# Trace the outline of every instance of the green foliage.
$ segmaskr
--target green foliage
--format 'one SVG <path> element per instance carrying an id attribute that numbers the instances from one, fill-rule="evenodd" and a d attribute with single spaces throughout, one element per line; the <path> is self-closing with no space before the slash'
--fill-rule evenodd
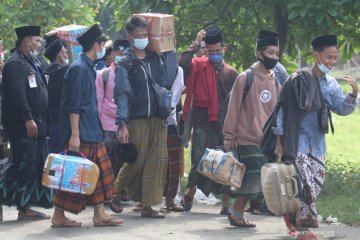
<path id="1" fill-rule="evenodd" d="M 0 34 L 4 41 L 6 50 L 8 50 L 13 47 L 16 39 L 15 28 L 26 25 L 40 25 L 42 28 L 42 34 L 44 34 L 53 28 L 70 24 L 75 24 L 88 25 L 92 23 L 94 17 L 98 11 L 98 1 L 76 0 L 66 0 L 62 1 L 52 0 L 38 0 L 34 1 L 30 0 L 2 0 L 0 6 Z"/>
<path id="2" fill-rule="evenodd" d="M 195 38 L 197 33 L 207 23 L 219 18 L 216 24 L 222 28 L 228 45 L 228 50 L 226 54 L 226 60 L 232 65 L 240 69 L 247 68 L 256 60 L 254 54 L 257 30 L 261 28 L 272 29 L 279 32 L 282 60 L 291 73 L 294 69 L 294 64 L 293 60 L 297 58 L 299 48 L 305 61 L 312 58 L 310 43 L 311 39 L 322 34 L 333 33 L 339 35 L 339 44 L 342 55 L 343 61 L 348 59 L 360 48 L 360 34 L 359 21 L 360 1 L 354 0 L 320 0 L 316 1 L 310 0 L 226 0 L 222 1 L 206 0 L 145 0 L 141 1 L 135 0 L 113 0 L 107 2 L 114 8 L 117 29 L 119 30 L 127 18 L 133 13 L 146 12 L 157 12 L 175 14 L 176 20 L 177 48 L 179 52 L 185 50 Z"/>

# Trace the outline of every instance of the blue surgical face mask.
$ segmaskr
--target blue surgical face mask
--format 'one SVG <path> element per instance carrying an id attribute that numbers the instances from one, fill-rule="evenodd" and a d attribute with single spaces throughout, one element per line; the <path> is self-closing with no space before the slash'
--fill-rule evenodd
<path id="1" fill-rule="evenodd" d="M 320 71 L 325 74 L 326 74 L 333 70 L 335 68 L 333 67 L 330 69 L 321 62 L 319 55 L 318 56 L 318 60 L 319 62 L 317 63 Z"/>
<path id="2" fill-rule="evenodd" d="M 133 46 L 134 44 L 134 47 L 140 50 L 144 50 L 148 44 L 148 38 L 144 38 L 142 39 L 134 39 Z"/>
<path id="3" fill-rule="evenodd" d="M 101 52 L 97 52 L 97 59 L 102 59 L 105 55 L 106 51 L 105 47 L 103 47 Z"/>
<path id="4" fill-rule="evenodd" d="M 124 59 L 124 56 L 115 56 L 115 64 L 117 64 Z"/>
<path id="5" fill-rule="evenodd" d="M 209 54 L 208 57 L 211 62 L 215 63 L 219 63 L 223 60 L 224 56 L 224 54 Z"/>

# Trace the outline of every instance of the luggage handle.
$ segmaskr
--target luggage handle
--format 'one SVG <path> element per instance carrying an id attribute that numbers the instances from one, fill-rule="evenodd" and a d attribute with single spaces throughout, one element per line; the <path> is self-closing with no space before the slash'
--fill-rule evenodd
<path id="1" fill-rule="evenodd" d="M 288 183 L 287 186 L 287 188 L 288 196 L 292 198 L 293 198 L 297 196 L 299 192 L 296 178 L 292 177 L 287 177 L 287 182 L 289 183 L 291 180 L 292 186 L 290 187 Z M 294 189 L 293 194 L 291 194 L 289 190 L 292 189 Z"/>

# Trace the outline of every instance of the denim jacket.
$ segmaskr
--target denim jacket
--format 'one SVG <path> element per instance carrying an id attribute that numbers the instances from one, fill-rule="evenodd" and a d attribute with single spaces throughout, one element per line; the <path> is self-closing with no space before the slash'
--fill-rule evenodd
<path id="1" fill-rule="evenodd" d="M 311 154 L 316 157 L 320 157 L 325 156 L 326 150 L 325 138 L 325 134 L 321 133 L 320 131 L 317 112 L 313 111 L 314 112 L 303 112 L 301 117 L 299 133 L 298 152 L 307 154 Z M 320 79 L 320 85 L 321 89 L 324 99 L 327 103 L 332 111 L 339 115 L 343 116 L 351 114 L 355 109 L 358 103 L 358 98 L 354 102 L 348 92 L 347 96 L 343 96 L 341 88 L 336 79 L 330 76 L 326 75 Z M 277 127 L 273 128 L 273 132 L 277 135 L 283 135 L 283 111 L 281 107 L 277 116 Z"/>

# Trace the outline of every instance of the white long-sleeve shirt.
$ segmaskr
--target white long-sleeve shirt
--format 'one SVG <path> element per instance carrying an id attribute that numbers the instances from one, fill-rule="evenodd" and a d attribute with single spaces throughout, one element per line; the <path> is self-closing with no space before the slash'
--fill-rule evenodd
<path id="1" fill-rule="evenodd" d="M 175 79 L 172 85 L 171 90 L 173 94 L 173 96 L 171 106 L 173 110 L 172 111 L 167 119 L 168 126 L 173 125 L 177 125 L 176 114 L 176 106 L 178 103 L 181 97 L 181 94 L 184 88 L 184 81 L 183 70 L 179 65 L 178 67 L 178 71 Z"/>

